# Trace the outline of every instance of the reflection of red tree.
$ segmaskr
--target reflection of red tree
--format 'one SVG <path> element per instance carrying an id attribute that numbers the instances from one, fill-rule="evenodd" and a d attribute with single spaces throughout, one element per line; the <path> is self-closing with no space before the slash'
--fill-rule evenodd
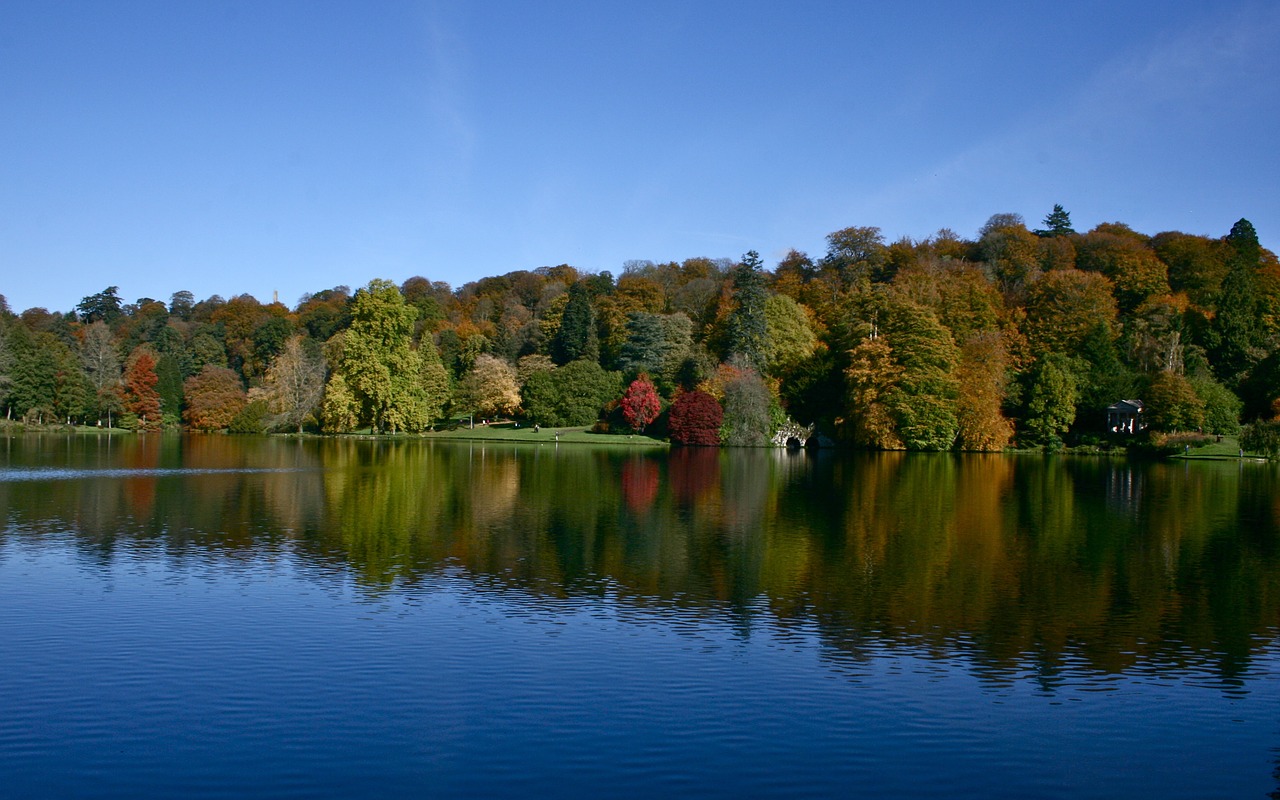
<path id="1" fill-rule="evenodd" d="M 668 463 L 670 484 L 677 501 L 686 504 L 699 500 L 710 490 L 719 486 L 720 478 L 720 453 L 719 449 L 695 448 L 675 448 L 670 451 Z"/>
<path id="2" fill-rule="evenodd" d="M 624 498 L 629 508 L 637 514 L 650 509 L 657 495 L 659 483 L 659 471 L 657 465 L 647 458 L 637 458 L 624 463 L 621 479 Z"/>
<path id="3" fill-rule="evenodd" d="M 136 518 L 148 515 L 155 501 L 157 480 L 154 474 L 128 478 L 124 482 L 125 497 Z M 154 470 L 159 466 L 161 441 L 159 436 L 140 436 L 123 460 L 128 470 Z"/>

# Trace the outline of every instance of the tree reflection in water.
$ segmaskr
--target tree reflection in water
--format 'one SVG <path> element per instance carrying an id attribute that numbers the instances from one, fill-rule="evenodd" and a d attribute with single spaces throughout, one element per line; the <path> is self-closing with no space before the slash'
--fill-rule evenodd
<path id="1" fill-rule="evenodd" d="M 309 440 L 204 436 L 72 437 L 53 446 L 48 435 L 7 439 L 8 469 L 71 468 L 71 478 L 0 481 L 10 538 L 73 530 L 85 556 L 100 564 L 121 547 L 155 547 L 171 558 L 300 558 L 315 566 L 347 572 L 370 594 L 393 591 L 444 569 L 459 570 L 479 586 L 523 593 L 529 599 L 609 593 L 638 606 L 660 603 L 688 611 L 813 624 L 836 657 L 892 648 L 967 655 L 992 680 L 1031 668 L 1049 684 L 1068 661 L 1102 673 L 1161 667 L 1210 667 L 1227 684 L 1247 672 L 1252 656 L 1280 631 L 1280 493 L 1275 469 L 1257 464 L 1167 464 L 1085 459 L 900 453 L 841 455 L 765 450 L 678 449 L 659 454 L 612 448 L 511 446 L 409 440 Z"/>

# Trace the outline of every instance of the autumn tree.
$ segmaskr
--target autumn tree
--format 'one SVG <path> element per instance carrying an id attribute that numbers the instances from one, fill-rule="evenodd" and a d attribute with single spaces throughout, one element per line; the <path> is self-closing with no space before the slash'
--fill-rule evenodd
<path id="1" fill-rule="evenodd" d="M 1169 293 L 1168 268 L 1148 246 L 1146 238 L 1117 223 L 1107 223 L 1096 227 L 1092 232 L 1076 238 L 1076 265 L 1079 269 L 1103 274 L 1112 282 L 1114 295 L 1121 309 L 1127 312 L 1136 308 L 1150 297 Z"/>
<path id="2" fill-rule="evenodd" d="M 678 394 L 671 407 L 669 418 L 669 432 L 672 443 L 690 446 L 718 446 L 720 442 L 720 430 L 723 420 L 723 412 L 719 403 L 710 395 L 700 391 L 691 391 Z"/>
<path id="3" fill-rule="evenodd" d="M 206 365 L 199 373 L 188 378 L 183 385 L 186 402 L 184 417 L 192 429 L 209 432 L 227 428 L 247 404 L 247 396 L 239 376 L 231 369 Z"/>
<path id="4" fill-rule="evenodd" d="M 117 348 L 111 332 L 104 321 L 98 320 L 82 328 L 79 349 L 80 358 L 91 392 L 90 404 L 100 421 L 105 415 L 108 427 L 112 425 L 114 415 L 123 409 L 118 391 L 121 378 L 121 368 Z"/>
<path id="5" fill-rule="evenodd" d="M 1027 286 L 1026 319 L 1023 329 L 1033 353 L 1040 354 L 1052 352 L 1070 353 L 1079 348 L 1091 331 L 1100 324 L 1110 331 L 1117 317 L 1117 309 L 1109 280 L 1100 274 L 1078 270 L 1062 270 L 1043 274 Z"/>
<path id="6" fill-rule="evenodd" d="M 1039 270 L 1039 239 L 1027 229 L 1021 216 L 1014 214 L 995 214 L 986 222 L 979 233 L 978 251 L 996 278 L 1003 293 L 1012 300 L 1018 298 L 1024 286 L 1035 277 Z"/>
<path id="7" fill-rule="evenodd" d="M 645 427 L 655 420 L 661 411 L 661 401 L 652 382 L 643 373 L 630 383 L 621 400 L 623 414 L 629 426 L 637 432 L 642 434 Z"/>
<path id="8" fill-rule="evenodd" d="M 488 354 L 482 354 L 476 358 L 472 368 L 459 383 L 454 403 L 456 408 L 468 410 L 482 417 L 497 417 L 515 414 L 521 406 L 521 395 L 515 370 L 508 362 Z"/>
<path id="9" fill-rule="evenodd" d="M 159 395 L 155 388 L 158 380 L 155 370 L 156 362 L 154 354 L 147 348 L 140 348 L 133 353 L 127 364 L 120 389 L 123 410 L 136 418 L 138 427 L 143 430 L 158 429 L 161 424 L 161 404 Z"/>
<path id="10" fill-rule="evenodd" d="M 967 451 L 999 451 L 1008 445 L 1013 435 L 1013 423 L 1001 412 L 1007 393 L 1007 358 L 1000 334 L 989 332 L 974 335 L 961 347 L 960 359 L 956 374 L 958 389 L 956 408 L 959 449 Z"/>
<path id="11" fill-rule="evenodd" d="M 869 448 L 889 450 L 902 449 L 903 443 L 897 432 L 890 406 L 892 393 L 902 372 L 902 367 L 895 363 L 888 342 L 878 336 L 863 338 L 849 353 L 849 364 L 845 370 L 848 402 L 845 418 L 851 438 L 855 444 Z"/>
<path id="12" fill-rule="evenodd" d="M 269 408 L 282 426 L 296 429 L 301 434 L 305 423 L 319 408 L 324 396 L 325 370 L 323 362 L 318 353 L 308 353 L 302 335 L 290 337 L 268 368 L 263 383 Z"/>

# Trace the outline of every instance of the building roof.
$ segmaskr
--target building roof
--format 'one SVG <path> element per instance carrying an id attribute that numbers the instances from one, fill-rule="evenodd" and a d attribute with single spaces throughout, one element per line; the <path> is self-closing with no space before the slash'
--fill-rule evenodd
<path id="1" fill-rule="evenodd" d="M 1108 411 L 1121 411 L 1140 412 L 1144 409 L 1144 405 L 1141 400 L 1131 399 L 1121 400 L 1108 406 Z"/>

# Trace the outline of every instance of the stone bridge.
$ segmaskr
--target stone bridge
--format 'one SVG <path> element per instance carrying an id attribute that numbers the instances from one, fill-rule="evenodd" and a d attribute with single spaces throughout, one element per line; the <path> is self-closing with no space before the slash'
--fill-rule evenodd
<path id="1" fill-rule="evenodd" d="M 793 448 L 804 448 L 814 434 L 815 425 L 802 426 L 788 418 L 786 422 L 780 427 L 771 439 L 771 443 L 776 447 Z"/>

